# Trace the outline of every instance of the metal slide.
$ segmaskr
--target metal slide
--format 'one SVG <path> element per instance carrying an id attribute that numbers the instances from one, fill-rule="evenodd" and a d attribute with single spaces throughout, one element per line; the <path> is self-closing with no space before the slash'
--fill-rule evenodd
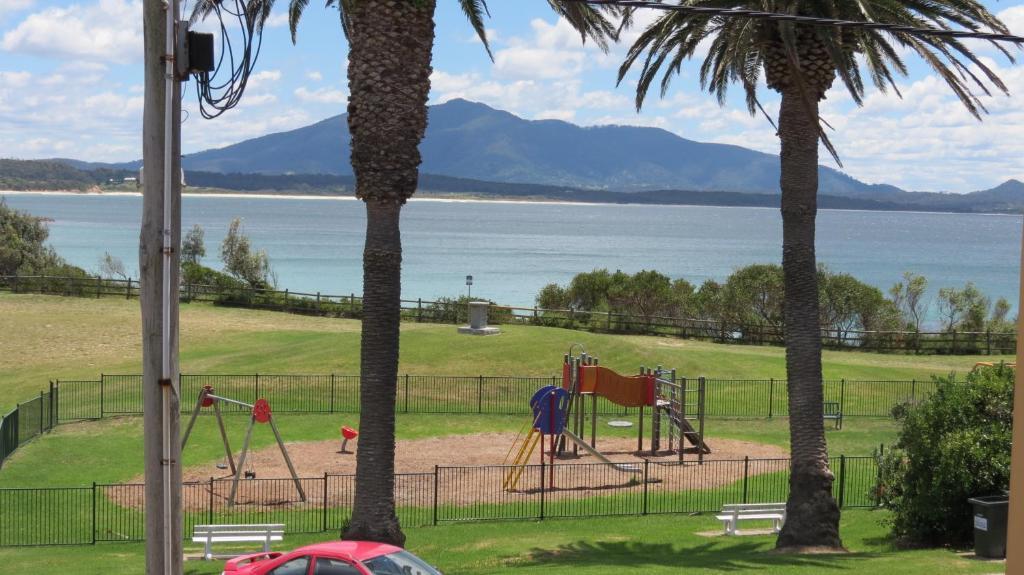
<path id="1" fill-rule="evenodd" d="M 637 473 L 642 471 L 642 466 L 638 464 L 618 463 L 613 462 L 598 451 L 593 448 L 583 440 L 567 429 L 563 429 L 562 435 L 572 441 L 589 454 L 597 459 L 602 463 L 622 472 Z"/>

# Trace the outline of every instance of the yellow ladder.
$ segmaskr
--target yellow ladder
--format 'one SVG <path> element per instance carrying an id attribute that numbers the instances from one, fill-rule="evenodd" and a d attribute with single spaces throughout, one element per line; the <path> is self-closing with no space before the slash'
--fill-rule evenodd
<path id="1" fill-rule="evenodd" d="M 503 489 L 507 491 L 515 490 L 529 460 L 537 445 L 542 438 L 541 432 L 536 428 L 531 428 L 518 450 L 510 468 L 503 483 Z M 513 444 L 513 450 L 515 450 L 515 444 Z"/>

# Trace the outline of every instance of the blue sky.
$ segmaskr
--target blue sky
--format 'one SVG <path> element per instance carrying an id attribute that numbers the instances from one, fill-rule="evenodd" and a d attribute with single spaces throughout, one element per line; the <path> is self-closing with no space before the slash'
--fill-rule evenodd
<path id="1" fill-rule="evenodd" d="M 737 96 L 724 107 L 698 89 L 693 64 L 687 65 L 664 100 L 651 96 L 641 113 L 634 112 L 632 79 L 616 88 L 615 75 L 627 43 L 605 54 L 593 46 L 582 46 L 576 33 L 553 16 L 544 0 L 492 0 L 488 28 L 496 60 L 491 63 L 454 0 L 438 0 L 432 103 L 459 97 L 480 101 L 530 119 L 553 118 L 584 125 L 623 124 L 657 126 L 694 140 L 730 143 L 775 153 L 778 141 L 765 118 L 750 116 Z M 65 157 L 99 161 L 131 160 L 141 156 L 141 0 L 0 0 L 0 157 L 34 158 Z M 904 99 L 872 92 L 860 109 L 840 90 L 832 90 L 822 112 L 836 131 L 833 135 L 849 175 L 874 183 L 890 183 L 909 189 L 965 192 L 990 187 L 1012 177 L 1024 179 L 1024 67 L 1011 65 L 985 45 L 979 45 L 1011 89 L 1011 97 L 996 96 L 988 100 L 991 113 L 982 124 L 971 118 L 943 85 L 915 60 L 910 77 L 900 81 Z M 296 128 L 342 112 L 348 95 L 345 68 L 347 49 L 334 11 L 312 2 L 300 26 L 297 46 L 291 43 L 285 16 L 286 0 L 280 0 L 264 37 L 262 58 L 241 106 L 214 121 L 200 119 L 193 90 L 186 93 L 185 108 L 191 115 L 182 128 L 186 154 L 273 132 Z M 1013 32 L 1024 35 L 1024 0 L 987 0 L 986 4 L 1002 16 Z M 777 99 L 766 90 L 764 100 L 770 113 L 777 111 Z"/>

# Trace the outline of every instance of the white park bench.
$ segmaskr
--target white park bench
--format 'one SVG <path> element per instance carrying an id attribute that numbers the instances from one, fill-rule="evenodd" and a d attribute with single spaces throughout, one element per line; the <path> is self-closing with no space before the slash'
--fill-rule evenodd
<path id="1" fill-rule="evenodd" d="M 212 544 L 217 543 L 232 543 L 263 542 L 263 552 L 269 552 L 271 542 L 278 542 L 283 540 L 285 524 L 249 524 L 245 525 L 194 525 L 192 543 L 204 543 L 204 560 L 210 560 L 216 558 L 231 558 L 239 554 L 219 555 L 212 554 Z"/>
<path id="2" fill-rule="evenodd" d="M 781 529 L 786 517 L 786 503 L 761 503 L 759 504 L 728 504 L 724 505 L 720 514 L 716 515 L 717 519 L 723 522 L 725 535 L 739 535 L 738 522 L 747 520 L 771 521 L 773 532 L 778 533 Z"/>

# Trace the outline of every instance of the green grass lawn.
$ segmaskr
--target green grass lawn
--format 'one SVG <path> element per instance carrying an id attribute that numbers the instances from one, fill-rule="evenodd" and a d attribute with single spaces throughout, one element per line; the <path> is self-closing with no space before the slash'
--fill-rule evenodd
<path id="1" fill-rule="evenodd" d="M 816 574 L 832 572 L 875 573 L 890 575 L 935 575 L 1003 573 L 1003 563 L 978 561 L 945 549 L 917 550 L 896 550 L 886 537 L 886 528 L 880 523 L 886 514 L 875 511 L 846 511 L 842 520 L 842 538 L 850 553 L 841 555 L 780 555 L 771 553 L 774 536 L 721 537 L 700 535 L 721 529 L 712 516 L 683 516 L 675 515 L 564 520 L 446 524 L 440 526 L 407 529 L 407 547 L 442 569 L 447 575 L 480 575 L 494 573 L 541 574 L 571 572 L 575 575 L 608 575 L 626 573 L 665 574 L 743 574 L 747 573 Z M 0 549 L 0 564 L 7 573 L 65 573 L 77 575 L 129 575 L 143 572 L 144 550 L 143 544 L 100 544 L 95 546 Z M 184 572 L 191 575 L 219 574 L 224 563 L 187 561 Z M 286 536 L 285 549 L 331 538 L 331 534 Z M 189 544 L 185 551 L 196 554 L 198 547 Z"/>
<path id="2" fill-rule="evenodd" d="M 476 338 L 457 335 L 454 326 L 407 323 L 402 325 L 401 373 L 440 375 L 527 375 L 548 376 L 558 373 L 562 355 L 573 342 L 580 342 L 605 365 L 624 373 L 634 372 L 641 365 L 675 367 L 681 375 L 744 379 L 785 378 L 784 349 L 776 347 L 740 346 L 659 337 L 606 335 L 554 328 L 503 325 L 501 336 Z M 0 293 L 0 413 L 46 389 L 49 379 L 94 379 L 101 373 L 139 373 L 141 353 L 139 302 L 115 298 L 89 299 Z M 360 324 L 356 321 L 217 307 L 206 304 L 182 305 L 181 369 L 185 373 L 358 373 Z M 929 379 L 932 375 L 968 371 L 977 360 L 1012 360 L 1012 356 L 922 356 L 826 351 L 823 356 L 825 379 Z"/>

